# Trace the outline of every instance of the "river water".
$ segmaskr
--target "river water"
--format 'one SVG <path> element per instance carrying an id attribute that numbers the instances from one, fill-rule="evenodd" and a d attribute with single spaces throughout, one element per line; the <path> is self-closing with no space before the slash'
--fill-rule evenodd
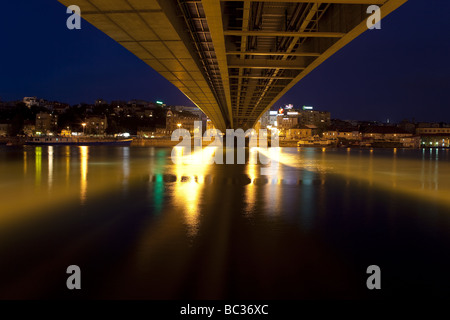
<path id="1" fill-rule="evenodd" d="M 278 165 L 244 164 L 174 164 L 170 148 L 138 147 L 25 147 L 0 147 L 0 299 L 40 298 L 163 299 L 272 299 L 450 297 L 450 154 L 449 150 L 360 149 L 280 148 L 273 154 L 252 149 L 250 157 L 260 154 L 262 159 L 278 159 Z M 381 290 L 369 290 L 366 285 L 367 267 L 375 264 L 381 269 Z M 67 290 L 68 265 L 81 267 L 81 290 Z"/>

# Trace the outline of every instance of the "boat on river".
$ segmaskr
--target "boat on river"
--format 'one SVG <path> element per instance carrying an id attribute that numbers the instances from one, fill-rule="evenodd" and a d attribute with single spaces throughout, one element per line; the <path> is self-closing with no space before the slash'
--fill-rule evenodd
<path id="1" fill-rule="evenodd" d="M 298 141 L 297 144 L 298 147 L 325 147 L 334 146 L 336 145 L 336 141 L 321 138 L 318 136 L 308 138 L 304 139 Z"/>
<path id="2" fill-rule="evenodd" d="M 33 137 L 29 139 L 24 143 L 27 145 L 49 145 L 53 146 L 57 145 L 72 146 L 94 146 L 101 145 L 124 146 L 129 146 L 133 139 L 125 139 L 103 138 L 75 137 L 46 136 L 44 137 Z"/>

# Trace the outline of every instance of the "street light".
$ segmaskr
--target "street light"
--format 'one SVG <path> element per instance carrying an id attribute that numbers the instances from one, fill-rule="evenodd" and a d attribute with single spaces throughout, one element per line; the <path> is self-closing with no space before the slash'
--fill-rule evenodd
<path id="1" fill-rule="evenodd" d="M 82 123 L 83 131 L 83 136 L 85 133 L 85 128 L 87 124 L 86 123 Z"/>

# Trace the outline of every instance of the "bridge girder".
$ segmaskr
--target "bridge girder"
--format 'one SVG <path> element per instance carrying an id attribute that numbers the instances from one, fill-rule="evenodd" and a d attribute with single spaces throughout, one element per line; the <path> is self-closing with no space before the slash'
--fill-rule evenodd
<path id="1" fill-rule="evenodd" d="M 267 110 L 284 94 L 319 65 L 366 30 L 367 10 L 368 5 L 380 5 L 382 19 L 408 0 L 327 0 L 323 2 L 316 0 L 81 0 L 58 0 L 65 5 L 79 5 L 83 18 L 122 45 L 176 86 L 212 120 L 216 127 L 223 131 L 227 128 L 251 128 L 263 113 Z"/>

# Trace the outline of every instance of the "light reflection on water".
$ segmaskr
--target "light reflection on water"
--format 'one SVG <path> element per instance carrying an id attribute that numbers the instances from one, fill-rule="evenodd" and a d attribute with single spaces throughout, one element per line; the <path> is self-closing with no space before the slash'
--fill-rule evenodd
<path id="1" fill-rule="evenodd" d="M 90 147 L 84 146 L 80 146 L 80 171 L 81 175 L 80 186 L 80 198 L 81 204 L 84 204 L 86 200 L 87 194 L 87 185 L 88 163 L 88 148 Z"/>
<path id="2" fill-rule="evenodd" d="M 450 170 L 448 150 L 381 150 L 290 148 L 277 149 L 277 155 L 267 150 L 249 149 L 250 158 L 277 160 L 278 164 L 262 166 L 251 161 L 244 165 L 204 165 L 198 159 L 210 159 L 214 154 L 214 148 L 206 149 L 190 158 L 192 164 L 171 162 L 171 149 L 158 148 L 62 147 L 25 147 L 21 148 L 2 148 L 0 154 L 0 230 L 5 230 L 3 237 L 14 231 L 17 241 L 39 243 L 43 236 L 24 229 L 30 220 L 33 226 L 43 224 L 50 235 L 55 234 L 55 241 L 72 249 L 63 259 L 75 257 L 96 268 L 108 268 L 100 261 L 89 258 L 95 248 L 115 262 L 110 274 L 126 274 L 130 277 L 89 292 L 94 297 L 200 297 L 204 298 L 245 297 L 244 291 L 252 297 L 286 297 L 357 296 L 361 293 L 355 284 L 356 276 L 350 274 L 369 260 L 360 246 L 372 248 L 372 257 L 394 270 L 403 270 L 396 255 L 399 249 L 402 261 L 427 254 L 430 261 L 439 262 L 441 269 L 450 266 L 447 259 L 432 254 L 434 249 L 447 250 L 450 227 Z M 7 242 L 0 242 L 0 256 L 18 264 L 22 259 L 15 256 L 28 254 L 27 244 L 11 256 Z M 311 284 L 297 292 L 294 287 L 309 281 L 299 277 L 302 272 L 326 279 L 314 291 Z M 5 271 L 12 279 L 23 277 L 18 269 Z M 191 280 L 199 283 L 198 292 L 186 289 Z M 409 253 L 408 243 L 420 244 L 418 252 Z M 37 250 L 51 250 L 57 244 L 42 245 Z M 63 233 L 75 233 L 75 239 L 65 240 Z M 244 287 L 247 278 L 254 284 L 254 290 Z M 44 258 L 35 257 L 36 263 L 46 265 Z M 175 154 L 183 158 L 183 149 L 174 149 Z M 331 265 L 335 270 L 327 273 L 323 266 Z M 8 297 L 0 284 L 0 297 Z M 128 287 L 140 281 L 143 287 Z M 121 252 L 122 259 L 115 261 L 117 252 Z M 34 292 L 25 286 L 21 292 Z M 48 278 L 44 267 L 41 278 Z M 42 291 L 52 295 L 54 290 Z M 148 291 L 148 285 L 157 289 Z"/>
<path id="3" fill-rule="evenodd" d="M 195 154 L 189 158 L 195 164 L 186 164 L 186 161 L 175 164 L 170 160 L 170 149 L 130 149 L 129 147 L 117 148 L 113 155 L 109 149 L 91 150 L 87 147 L 24 147 L 22 159 L 14 157 L 2 164 L 2 218 L 9 219 L 8 214 L 29 215 L 43 207 L 70 201 L 77 193 L 82 206 L 91 197 L 101 194 L 120 186 L 126 190 L 131 178 L 147 176 L 159 196 L 154 199 L 160 211 L 164 205 L 162 199 L 168 187 L 171 194 L 177 195 L 173 200 L 175 205 L 183 212 L 190 234 L 195 235 L 199 222 L 199 212 L 198 208 L 202 195 L 211 187 L 207 182 L 213 179 L 220 166 L 203 164 L 200 159 L 210 159 L 214 153 L 214 148 L 203 149 L 202 154 Z M 259 155 L 260 160 L 265 157 L 272 158 L 274 155 L 264 150 L 250 150 L 250 161 L 241 172 L 249 178 L 243 189 L 246 206 L 244 212 L 250 216 L 255 209 L 257 195 L 264 195 L 264 212 L 269 216 L 282 214 L 283 185 L 302 186 L 324 185 L 331 175 L 341 177 L 348 188 L 351 181 L 366 182 L 372 187 L 435 201 L 445 205 L 450 205 L 450 171 L 448 150 L 374 150 L 339 150 L 303 148 L 285 148 L 278 151 L 276 157 L 280 164 L 261 166 L 255 162 Z M 309 194 L 318 190 L 305 188 L 301 193 L 303 211 L 314 212 L 315 201 L 307 201 L 318 195 Z M 181 148 L 174 153 L 181 158 L 186 157 Z M 34 178 L 35 188 L 30 190 L 28 181 Z M 17 162 L 22 162 L 23 172 L 17 172 Z M 164 182 L 164 175 L 173 175 L 174 177 Z M 75 177 L 79 171 L 78 183 Z M 94 152 L 93 158 L 90 157 L 90 152 Z M 46 175 L 47 179 L 41 179 Z"/>
<path id="4" fill-rule="evenodd" d="M 199 227 L 199 217 L 200 211 L 198 206 L 201 201 L 200 197 L 204 190 L 205 186 L 205 177 L 208 173 L 209 165 L 203 165 L 202 162 L 206 162 L 212 155 L 214 151 L 212 148 L 205 148 L 201 152 L 189 154 L 190 158 L 189 161 L 173 161 L 179 164 L 174 165 L 173 177 L 175 180 L 173 187 L 173 194 L 177 195 L 174 202 L 177 207 L 180 208 L 180 212 L 184 212 L 185 222 L 188 228 L 188 234 L 191 236 L 195 236 Z M 175 148 L 177 157 L 183 157 L 183 149 L 179 148 Z M 185 164 L 189 162 L 194 164 Z"/>
<path id="5" fill-rule="evenodd" d="M 450 190 L 450 167 L 448 163 L 448 150 L 425 150 L 416 151 L 408 150 L 382 150 L 381 157 L 372 151 L 362 150 L 346 150 L 346 152 L 305 148 L 301 149 L 287 148 L 281 150 L 278 156 L 280 165 L 262 167 L 268 169 L 265 175 L 261 175 L 261 166 L 257 164 L 246 164 L 246 173 L 251 180 L 248 194 L 250 198 L 254 192 L 254 184 L 264 182 L 271 208 L 276 210 L 276 202 L 279 198 L 277 185 L 284 184 L 293 185 L 298 184 L 311 185 L 313 179 L 324 179 L 318 173 L 339 175 L 343 177 L 347 184 L 352 180 L 368 181 L 369 185 L 428 198 L 437 199 L 443 203 L 450 203 L 447 194 Z M 76 183 L 71 168 L 79 166 L 79 197 L 82 204 L 89 195 L 88 186 L 93 186 L 97 190 L 114 186 L 113 181 L 127 185 L 131 176 L 141 176 L 147 174 L 174 174 L 177 178 L 175 185 L 176 191 L 184 194 L 188 193 L 195 197 L 193 190 L 197 190 L 196 185 L 205 185 L 204 178 L 213 167 L 215 171 L 217 166 L 198 164 L 173 164 L 170 158 L 169 150 L 146 149 L 147 154 L 136 159 L 132 158 L 129 147 L 120 148 L 120 157 L 90 160 L 88 147 L 49 147 L 26 148 L 22 152 L 23 158 L 13 160 L 22 162 L 23 172 L 11 171 L 11 167 L 18 168 L 10 163 L 3 163 L 1 174 L 5 177 L 6 171 L 13 185 L 9 185 L 3 177 L 3 187 L 15 187 L 19 193 L 28 188 L 26 184 L 17 183 L 18 177 L 22 176 L 24 181 L 34 178 L 36 188 L 35 192 L 29 192 L 28 196 L 32 198 L 39 192 L 51 193 L 55 184 L 56 193 L 60 192 L 62 185 L 70 184 L 70 194 L 74 194 Z M 5 198 L 4 202 L 12 202 L 15 198 Z M 253 158 L 259 151 L 254 150 L 250 154 Z M 187 201 L 188 195 L 179 203 Z M 79 156 L 79 162 L 72 158 Z M 47 176 L 43 182 L 42 178 L 43 174 Z M 207 158 L 213 153 L 208 151 Z M 35 163 L 30 168 L 30 161 Z M 88 172 L 91 165 L 94 169 Z M 443 157 L 439 159 L 439 151 Z M 266 151 L 263 156 L 269 156 Z M 251 206 L 253 201 L 247 201 Z M 102 157 L 109 157 L 105 153 Z M 415 155 L 421 153 L 420 157 Z"/>
<path id="6" fill-rule="evenodd" d="M 202 160 L 211 159 L 215 148 L 203 149 L 202 153 L 193 154 L 188 161 L 180 161 L 178 165 L 170 161 L 170 149 L 136 149 L 138 156 L 134 158 L 129 147 L 117 148 L 118 153 L 111 155 L 108 149 L 95 150 L 94 158 L 90 160 L 89 147 L 51 147 L 24 147 L 22 160 L 14 158 L 14 164 L 7 162 L 2 165 L 3 186 L 3 216 L 9 212 L 31 214 L 30 207 L 36 209 L 61 202 L 68 201 L 78 193 L 82 206 L 90 196 L 100 193 L 107 192 L 120 184 L 126 189 L 129 183 L 130 177 L 148 176 L 159 195 L 155 202 L 161 211 L 163 205 L 162 200 L 165 188 L 170 185 L 170 192 L 177 195 L 173 202 L 184 214 L 190 234 L 195 234 L 199 224 L 197 207 L 202 194 L 210 187 L 205 180 L 212 179 L 219 166 L 205 165 Z M 280 164 L 265 166 L 255 164 L 257 159 L 274 158 L 274 154 L 264 150 L 250 150 L 250 160 L 243 172 L 251 180 L 244 188 L 246 206 L 245 213 L 251 216 L 254 209 L 257 194 L 264 194 L 264 211 L 270 216 L 282 214 L 282 185 L 302 185 L 325 184 L 328 175 L 336 175 L 343 178 L 347 187 L 351 181 L 367 181 L 369 186 L 419 197 L 450 205 L 448 194 L 450 190 L 450 171 L 448 150 L 374 150 L 350 150 L 341 151 L 307 148 L 287 148 L 278 150 L 276 157 Z M 313 212 L 314 202 L 306 200 L 312 198 L 313 189 L 304 189 L 301 194 L 303 211 Z M 174 148 L 175 153 L 180 159 L 186 156 L 181 149 Z M 22 162 L 23 173 L 16 172 L 16 165 L 18 161 Z M 175 180 L 164 181 L 163 176 L 168 174 L 175 175 Z M 35 182 L 35 189 L 30 189 L 27 183 L 33 177 Z M 23 201 L 18 202 L 11 194 L 19 195 Z M 79 185 L 74 177 L 79 171 Z M 18 181 L 18 176 L 23 176 L 22 183 Z M 265 169 L 265 174 L 261 176 L 261 168 Z M 42 180 L 42 175 L 47 175 L 47 179 Z M 34 161 L 34 166 L 30 166 L 30 161 Z M 79 170 L 70 170 L 78 166 Z"/>

